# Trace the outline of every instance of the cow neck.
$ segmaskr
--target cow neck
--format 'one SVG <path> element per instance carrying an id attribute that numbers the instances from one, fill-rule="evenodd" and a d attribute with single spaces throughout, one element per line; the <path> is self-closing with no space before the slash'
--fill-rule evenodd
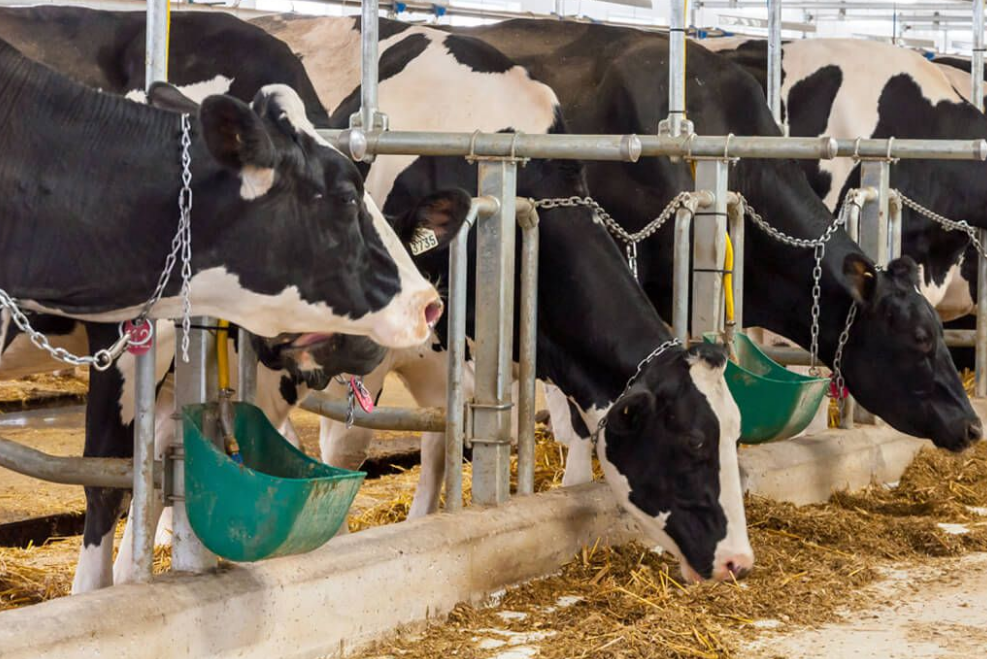
<path id="1" fill-rule="evenodd" d="M 5 44 L 0 42 L 0 149 L 4 154 L 0 169 L 4 222 L 0 230 L 0 243 L 5 247 L 0 262 L 0 285 L 13 296 L 68 311 L 92 313 L 140 304 L 151 294 L 178 226 L 178 194 L 181 183 L 180 116 L 131 103 L 119 97 L 87 89 L 27 59 Z M 203 178 L 213 177 L 218 169 L 199 140 L 194 140 L 192 158 L 197 192 Z M 207 244 L 210 231 L 201 223 L 210 217 L 208 196 L 195 194 L 196 207 L 203 212 L 194 213 L 195 240 Z M 178 288 L 177 277 L 173 277 L 169 294 Z M 193 136 L 199 127 L 192 121 Z"/>
<path id="2" fill-rule="evenodd" d="M 617 246 L 600 225 L 594 224 L 587 209 L 560 209 L 542 213 L 539 285 L 539 341 L 538 364 L 539 377 L 552 381 L 585 410 L 607 408 L 617 397 L 642 360 L 659 345 L 673 337 L 630 272 Z"/>
<path id="3" fill-rule="evenodd" d="M 782 335 L 808 348 L 811 340 L 812 295 L 814 258 L 813 249 L 790 247 L 771 238 L 748 221 L 746 227 L 744 322 L 747 327 L 759 326 Z M 758 161 L 739 164 L 731 177 L 731 187 L 742 193 L 753 208 L 772 226 L 791 236 L 810 239 L 819 238 L 834 218 L 813 193 L 799 170 L 787 162 Z M 831 359 L 852 301 L 842 273 L 844 260 L 849 253 L 863 254 L 841 228 L 827 243 L 822 267 L 820 307 L 820 356 L 825 362 Z"/>

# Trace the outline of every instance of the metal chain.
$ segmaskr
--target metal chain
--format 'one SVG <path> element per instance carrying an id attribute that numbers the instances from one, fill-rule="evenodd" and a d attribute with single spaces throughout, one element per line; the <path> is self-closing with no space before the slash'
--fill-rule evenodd
<path id="1" fill-rule="evenodd" d="M 179 197 L 180 220 L 178 230 L 172 241 L 171 250 L 166 259 L 165 265 L 153 294 L 142 306 L 139 314 L 133 322 L 133 327 L 139 327 L 146 321 L 153 307 L 162 297 L 177 259 L 182 258 L 183 337 L 182 341 L 183 361 L 188 362 L 189 333 L 191 313 L 191 237 L 190 220 L 192 204 L 191 179 L 191 126 L 188 113 L 181 116 L 182 176 L 182 187 Z M 17 300 L 0 288 L 0 309 L 7 309 L 18 328 L 28 336 L 32 344 L 50 354 L 52 358 L 73 366 L 90 366 L 99 371 L 106 371 L 128 347 L 145 345 L 150 337 L 132 340 L 129 332 L 125 331 L 124 324 L 120 324 L 120 337 L 108 348 L 96 351 L 92 356 L 78 356 L 62 348 L 52 347 L 48 338 L 42 333 L 34 329 L 25 313 L 18 307 Z"/>
<path id="2" fill-rule="evenodd" d="M 674 346 L 681 346 L 681 341 L 676 338 L 664 342 L 638 363 L 635 373 L 628 379 L 623 390 L 612 405 L 616 405 L 619 400 L 625 396 L 642 372 L 645 367 L 655 359 Z M 605 428 L 607 424 L 607 418 L 605 415 L 599 422 L 596 429 L 591 436 L 594 448 L 597 444 L 601 433 Z"/>
<path id="3" fill-rule="evenodd" d="M 905 195 L 899 190 L 893 191 L 897 194 L 903 205 L 941 225 L 947 231 L 952 231 L 956 230 L 968 235 L 973 245 L 982 258 L 987 258 L 984 248 L 979 239 L 977 228 L 973 227 L 966 222 L 953 220 L 939 214 L 919 204 Z"/>
<path id="4" fill-rule="evenodd" d="M 821 293 L 822 262 L 825 256 L 825 246 L 840 227 L 846 224 L 850 200 L 857 190 L 851 189 L 847 193 L 838 215 L 819 238 L 811 239 L 797 238 L 784 233 L 773 227 L 763 219 L 739 193 L 740 201 L 744 204 L 745 212 L 755 225 L 776 241 L 798 248 L 813 248 L 814 254 L 811 319 L 810 374 L 817 378 L 820 372 L 818 365 L 818 342 L 821 311 L 820 305 Z"/>
<path id="5" fill-rule="evenodd" d="M 531 200 L 535 207 L 548 210 L 563 207 L 588 207 L 593 211 L 595 221 L 603 225 L 611 234 L 625 243 L 628 265 L 634 277 L 638 280 L 637 259 L 637 244 L 655 234 L 690 197 L 692 193 L 682 192 L 677 195 L 669 202 L 660 214 L 640 230 L 634 233 L 629 233 L 597 202 L 590 196 L 582 197 L 576 196 Z"/>
<path id="6" fill-rule="evenodd" d="M 833 365 L 833 376 L 840 419 L 844 419 L 844 411 L 846 399 L 843 393 L 845 384 L 842 372 L 842 366 L 843 352 L 846 344 L 849 338 L 849 333 L 855 319 L 857 311 L 857 303 L 852 303 L 848 312 L 845 326 L 839 337 L 836 351 L 834 356 Z"/>

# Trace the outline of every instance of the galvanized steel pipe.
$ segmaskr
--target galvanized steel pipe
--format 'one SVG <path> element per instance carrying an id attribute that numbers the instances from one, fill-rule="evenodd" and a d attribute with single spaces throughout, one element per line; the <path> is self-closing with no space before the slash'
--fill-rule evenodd
<path id="1" fill-rule="evenodd" d="M 488 158 L 511 158 L 577 159 L 636 162 L 640 157 L 675 156 L 804 159 L 831 159 L 837 155 L 838 142 L 830 137 L 790 138 L 771 136 L 720 136 L 594 135 L 502 133 L 466 133 L 411 131 L 374 131 L 368 133 L 358 129 L 343 130 L 318 130 L 320 135 L 357 160 L 368 154 L 378 155 L 473 156 Z M 874 140 L 882 145 L 884 140 Z"/>
<path id="2" fill-rule="evenodd" d="M 838 139 L 836 157 L 846 157 L 908 159 L 969 160 L 987 160 L 987 143 L 984 139 L 964 140 L 880 139 Z"/>
<path id="3" fill-rule="evenodd" d="M 240 401 L 244 402 L 253 403 L 256 397 L 258 357 L 253 343 L 252 336 L 249 332 L 241 328 L 238 337 L 238 360 L 237 364 L 238 370 L 238 382 L 237 387 Z"/>
<path id="4" fill-rule="evenodd" d="M 378 51 L 379 25 L 378 0 L 362 0 L 361 11 L 361 105 L 359 113 L 359 126 L 366 130 L 372 130 L 376 128 L 375 121 L 378 109 Z"/>
<path id="5" fill-rule="evenodd" d="M 358 408 L 354 412 L 354 424 L 364 428 L 379 430 L 438 432 L 445 430 L 446 424 L 446 413 L 442 408 L 423 408 L 377 407 L 369 414 Z M 332 399 L 321 393 L 313 392 L 300 404 L 301 409 L 338 421 L 346 421 L 348 408 L 347 401 Z"/>
<path id="6" fill-rule="evenodd" d="M 692 248 L 691 231 L 694 216 L 700 206 L 708 206 L 715 202 L 711 192 L 702 191 L 692 194 L 676 213 L 674 233 L 673 296 L 673 334 L 685 345 L 689 340 L 689 320 Z"/>
<path id="7" fill-rule="evenodd" d="M 146 31 L 145 70 L 145 89 L 149 88 L 152 83 L 158 81 L 167 81 L 168 47 L 170 20 L 170 7 L 169 0 L 148 0 L 146 11 Z"/>
<path id="8" fill-rule="evenodd" d="M 521 282 L 519 318 L 520 324 L 519 347 L 518 453 L 517 470 L 517 492 L 521 495 L 532 494 L 534 490 L 535 403 L 536 385 L 537 326 L 538 263 L 539 247 L 539 218 L 536 210 L 530 200 L 518 198 L 516 202 L 517 221 L 522 230 Z"/>
<path id="9" fill-rule="evenodd" d="M 683 125 L 686 115 L 685 93 L 686 67 L 686 6 L 687 0 L 670 0 L 669 55 L 669 113 L 668 118 L 669 134 L 674 137 L 679 136 L 683 131 Z"/>
<path id="10" fill-rule="evenodd" d="M 445 435 L 445 510 L 450 513 L 462 509 L 462 466 L 463 460 L 465 399 L 463 389 L 463 373 L 465 357 L 465 341 L 467 306 L 468 248 L 469 233 L 480 216 L 488 217 L 497 211 L 500 203 L 493 197 L 486 196 L 473 199 L 466 219 L 450 247 L 449 286 L 447 318 L 448 335 L 447 397 Z"/>
<path id="11" fill-rule="evenodd" d="M 977 330 L 955 330 L 947 329 L 943 331 L 945 344 L 949 347 L 975 347 L 977 339 Z"/>
<path id="12" fill-rule="evenodd" d="M 976 343 L 975 348 L 975 396 L 980 397 L 987 396 L 987 261 L 981 255 L 978 259 L 977 274 L 978 278 Z M 973 0 L 973 22 L 972 27 L 973 35 L 973 47 L 971 68 L 972 100 L 975 106 L 983 113 L 984 107 L 983 97 L 984 53 L 984 0 Z M 987 232 L 980 230 L 979 235 L 982 245 Z"/>
<path id="13" fill-rule="evenodd" d="M 137 582 L 146 582 L 152 579 L 154 540 L 157 522 L 153 514 L 155 508 L 154 460 L 155 438 L 156 383 L 156 354 L 155 339 L 152 335 L 150 348 L 147 352 L 136 357 L 136 367 L 134 433 L 132 518 L 133 532 L 132 559 L 134 563 L 134 577 Z"/>
<path id="14" fill-rule="evenodd" d="M 783 125 L 781 111 L 782 56 L 781 44 L 782 0 L 768 0 L 768 34 L 767 69 L 768 73 L 767 86 L 769 108 L 776 123 L 781 129 Z"/>
<path id="15" fill-rule="evenodd" d="M 130 490 L 133 485 L 133 462 L 129 459 L 119 458 L 71 457 L 50 455 L 6 438 L 0 437 L 0 466 L 31 477 L 55 483 L 124 489 Z M 162 473 L 158 468 L 155 472 L 155 485 L 161 487 Z"/>

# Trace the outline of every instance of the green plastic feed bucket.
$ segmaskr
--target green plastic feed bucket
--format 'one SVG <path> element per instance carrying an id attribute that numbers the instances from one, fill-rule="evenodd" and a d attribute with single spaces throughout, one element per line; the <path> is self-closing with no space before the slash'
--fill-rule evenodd
<path id="1" fill-rule="evenodd" d="M 247 404 L 235 403 L 235 433 L 244 465 L 236 463 L 204 436 L 202 418 L 206 405 L 186 405 L 183 413 L 185 456 L 186 509 L 192 527 L 205 546 L 216 555 L 235 561 L 250 561 L 311 551 L 327 542 L 345 521 L 347 513 L 365 476 L 365 472 L 354 472 L 329 466 L 310 458 L 287 442 L 258 408 Z"/>
<path id="2" fill-rule="evenodd" d="M 738 332 L 733 340 L 738 363 L 728 362 L 725 375 L 728 386 L 741 412 L 741 442 L 754 444 L 791 438 L 804 430 L 812 420 L 829 388 L 829 379 L 808 377 L 791 371 L 778 364 L 765 355 L 752 340 Z M 706 333 L 703 339 L 709 343 L 717 343 L 716 333 Z"/>

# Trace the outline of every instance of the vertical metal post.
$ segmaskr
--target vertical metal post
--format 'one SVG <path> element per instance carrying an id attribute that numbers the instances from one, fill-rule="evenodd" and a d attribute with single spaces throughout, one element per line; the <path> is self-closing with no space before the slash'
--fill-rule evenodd
<path id="1" fill-rule="evenodd" d="M 152 520 L 156 493 L 154 484 L 156 377 L 156 348 L 153 333 L 154 321 L 146 320 L 151 324 L 152 332 L 147 351 L 135 357 L 134 434 L 132 509 L 132 559 L 134 563 L 133 577 L 136 582 L 149 582 L 152 577 L 154 540 L 156 520 Z M 166 0 L 148 0 L 146 17 L 145 85 L 148 89 L 153 82 L 167 80 L 167 70 L 170 3 Z"/>
<path id="2" fill-rule="evenodd" d="M 689 289 L 691 278 L 691 230 L 693 222 L 693 212 L 681 207 L 676 213 L 674 235 L 673 290 L 673 334 L 684 344 L 688 343 L 689 333 Z"/>
<path id="3" fill-rule="evenodd" d="M 466 308 L 467 298 L 468 237 L 477 216 L 472 212 L 450 245 L 448 309 L 447 313 L 448 333 L 448 362 L 445 446 L 445 511 L 458 512 L 462 507 L 462 476 L 464 420 L 463 369 L 465 357 Z"/>
<path id="4" fill-rule="evenodd" d="M 894 259 L 901 256 L 902 231 L 902 204 L 900 198 L 893 190 L 889 198 L 890 234 L 890 258 Z"/>
<path id="5" fill-rule="evenodd" d="M 362 128 L 367 131 L 378 129 L 386 130 L 387 126 L 386 116 L 379 112 L 378 99 L 378 57 L 379 35 L 379 13 L 378 0 L 362 0 L 361 19 L 361 104 L 359 112 L 350 116 L 350 126 Z M 362 159 L 368 163 L 373 160 L 373 156 L 369 154 Z"/>
<path id="6" fill-rule="evenodd" d="M 486 217 L 493 213 L 499 205 L 492 197 L 482 197 L 473 200 L 470 210 L 456 237 L 451 241 L 450 250 L 448 307 L 447 313 L 448 333 L 447 402 L 446 406 L 445 455 L 445 511 L 454 512 L 462 509 L 462 472 L 464 429 L 463 371 L 465 358 L 465 341 L 467 306 L 468 244 L 469 233 L 480 215 Z"/>
<path id="7" fill-rule="evenodd" d="M 697 212 L 694 224 L 693 252 L 692 335 L 700 338 L 704 332 L 718 332 L 723 330 L 723 306 L 722 271 L 725 257 L 727 220 L 727 189 L 729 161 L 724 159 L 696 161 L 696 190 L 710 191 L 715 197 L 713 204 Z"/>
<path id="8" fill-rule="evenodd" d="M 156 348 L 152 334 L 148 351 L 136 357 L 134 428 L 134 454 L 132 523 L 132 559 L 134 563 L 134 580 L 138 582 L 149 582 L 152 576 L 154 541 L 156 520 L 152 520 L 156 493 L 154 485 L 154 462 L 156 383 Z M 154 326 L 153 321 L 146 321 Z"/>
<path id="9" fill-rule="evenodd" d="M 987 261 L 981 256 L 978 260 L 978 281 L 975 371 L 975 393 L 977 397 L 987 397 Z M 979 110 L 984 111 L 983 93 L 984 87 L 983 77 L 984 73 L 984 0 L 973 0 L 973 19 L 972 23 L 973 37 L 973 46 L 971 71 L 972 83 L 972 101 Z M 987 232 L 980 230 L 981 243 L 987 236 Z"/>
<path id="10" fill-rule="evenodd" d="M 743 310 L 745 241 L 745 211 L 743 202 L 737 197 L 730 193 L 730 203 L 728 209 L 728 228 L 733 250 L 733 267 L 732 280 L 734 304 L 734 317 L 735 327 L 739 331 L 744 328 Z"/>
<path id="11" fill-rule="evenodd" d="M 148 0 L 146 12 L 146 43 L 145 66 L 145 79 L 147 88 L 153 81 L 167 81 L 168 45 L 170 18 L 170 5 L 169 0 Z"/>
<path id="12" fill-rule="evenodd" d="M 859 243 L 864 252 L 879 265 L 886 265 L 891 258 L 891 245 L 889 191 L 890 162 L 885 160 L 863 160 L 860 164 L 861 169 L 860 182 L 861 188 L 872 188 L 877 195 L 864 201 L 860 215 Z"/>
<path id="13" fill-rule="evenodd" d="M 686 110 L 685 103 L 686 49 L 686 0 L 670 0 L 671 12 L 669 34 L 670 41 L 669 72 L 669 115 L 667 119 L 667 131 L 673 137 L 682 134 Z M 661 125 L 658 132 L 662 131 Z"/>
<path id="14" fill-rule="evenodd" d="M 190 335 L 189 362 L 185 363 L 182 359 L 176 358 L 176 376 L 175 399 L 176 405 L 175 444 L 172 448 L 173 518 L 173 538 L 172 569 L 176 571 L 199 572 L 215 567 L 217 563 L 216 557 L 203 546 L 190 526 L 185 507 L 184 454 L 183 429 L 181 411 L 185 405 L 203 403 L 213 398 L 216 391 L 215 374 L 215 340 L 210 332 L 194 329 Z M 192 325 L 211 326 L 216 322 L 209 317 L 196 317 L 192 319 Z M 216 430 L 204 422 L 204 430 L 208 432 Z"/>
<path id="15" fill-rule="evenodd" d="M 239 401 L 253 403 L 256 397 L 257 375 L 257 356 L 252 339 L 252 335 L 247 330 L 240 328 L 238 336 L 238 383 Z"/>
<path id="16" fill-rule="evenodd" d="M 491 505 L 506 501 L 509 495 L 509 464 L 510 460 L 512 365 L 516 196 L 516 163 L 508 161 L 484 161 L 479 163 L 479 193 L 497 198 L 501 206 L 491 217 L 480 222 L 478 229 L 476 274 L 475 353 L 475 398 L 472 411 L 473 472 L 473 502 L 482 505 Z"/>
<path id="17" fill-rule="evenodd" d="M 768 35 L 767 66 L 768 76 L 767 81 L 768 103 L 773 117 L 777 125 L 783 129 L 783 123 L 781 111 L 782 55 L 781 44 L 782 0 L 768 0 Z"/>
<path id="18" fill-rule="evenodd" d="M 537 338 L 537 308 L 539 233 L 537 212 L 526 199 L 523 204 L 528 208 L 520 209 L 517 220 L 523 232 L 521 271 L 519 370 L 517 490 L 518 495 L 532 494 L 534 490 L 535 401 Z"/>

